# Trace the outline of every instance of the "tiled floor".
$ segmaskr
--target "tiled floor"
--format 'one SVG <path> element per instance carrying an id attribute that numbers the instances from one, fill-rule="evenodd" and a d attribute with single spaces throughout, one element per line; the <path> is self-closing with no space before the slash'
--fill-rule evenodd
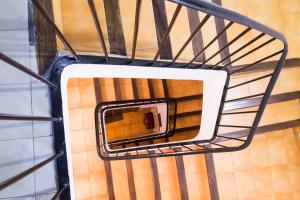
<path id="1" fill-rule="evenodd" d="M 53 147 L 52 124 L 46 122 L 0 121 L 0 127 L 1 131 L 0 138 L 0 181 L 3 181 L 44 160 L 54 154 Z M 47 86 L 34 79 L 4 62 L 0 61 L 0 96 L 1 102 L 0 109 L 0 113 L 51 116 L 49 91 Z M 25 66 L 37 72 L 37 67 L 34 46 L 29 45 L 28 18 L 28 0 L 2 0 L 0 4 L 0 51 L 5 54 L 11 57 Z M 44 199 L 53 195 L 56 190 L 56 174 L 54 162 L 50 164 L 0 192 L 0 198 L 7 199 Z"/>
<path id="2" fill-rule="evenodd" d="M 221 199 L 291 199 L 297 200 L 300 196 L 300 188 L 298 183 L 300 176 L 300 149 L 296 142 L 296 138 L 299 137 L 292 129 L 286 129 L 281 131 L 271 132 L 266 134 L 255 136 L 254 140 L 250 147 L 242 151 L 231 153 L 215 154 L 214 157 L 218 184 L 218 188 L 220 193 Z"/>
<path id="3" fill-rule="evenodd" d="M 109 123 L 106 124 L 107 141 L 111 141 L 123 139 L 135 137 L 151 134 L 159 131 L 159 129 L 155 131 L 154 129 L 146 129 L 145 125 L 144 124 L 144 115 L 149 112 L 151 112 L 151 109 L 144 109 L 140 110 L 142 111 L 134 112 L 122 113 L 122 119 Z M 122 133 L 123 134 L 118 134 L 118 133 Z"/>
<path id="4" fill-rule="evenodd" d="M 107 197 L 106 184 L 106 179 L 104 171 L 104 162 L 99 157 L 96 151 L 95 131 L 94 122 L 94 110 L 96 105 L 93 79 L 71 79 L 68 84 L 68 103 L 70 115 L 71 143 L 71 149 L 73 170 L 73 174 L 75 181 L 75 191 L 76 199 L 93 198 L 102 198 Z"/>

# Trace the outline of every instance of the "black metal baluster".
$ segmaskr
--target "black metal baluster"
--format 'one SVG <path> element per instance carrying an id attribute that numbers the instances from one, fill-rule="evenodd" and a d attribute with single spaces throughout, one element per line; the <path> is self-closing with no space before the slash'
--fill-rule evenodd
<path id="1" fill-rule="evenodd" d="M 222 127 L 226 127 L 239 128 L 253 128 L 251 126 L 247 126 L 233 125 L 224 125 L 220 124 L 217 126 Z"/>
<path id="2" fill-rule="evenodd" d="M 22 172 L 17 175 L 10 178 L 1 182 L 0 185 L 0 191 L 11 185 L 24 178 L 30 174 L 54 160 L 55 160 L 64 154 L 64 152 L 60 152 L 55 155 L 51 156 L 51 157 L 28 169 Z"/>
<path id="3" fill-rule="evenodd" d="M 69 47 L 68 48 L 71 52 L 73 56 L 77 61 L 78 59 L 78 57 L 76 53 L 68 42 L 65 38 L 64 36 L 55 24 L 51 18 L 41 5 L 38 1 L 39 0 L 31 0 L 34 5 L 39 11 L 43 16 L 49 23 L 54 29 L 58 37 L 61 39 L 65 46 Z"/>
<path id="4" fill-rule="evenodd" d="M 257 110 L 253 111 L 248 111 L 234 112 L 229 112 L 223 113 L 220 115 L 228 115 L 243 114 L 256 113 L 259 111 Z"/>
<path id="5" fill-rule="evenodd" d="M 94 2 L 94 0 L 88 0 L 89 5 L 93 18 L 97 31 L 100 42 L 105 55 L 106 62 L 110 61 L 109 60 L 107 49 L 106 47 L 104 38 L 100 23 L 98 17 Z"/>
<path id="6" fill-rule="evenodd" d="M 59 199 L 61 195 L 65 190 L 68 186 L 69 187 L 68 183 L 67 185 L 66 183 L 61 189 L 57 191 L 55 195 L 53 196 L 51 200 L 55 200 Z"/>
<path id="7" fill-rule="evenodd" d="M 132 63 L 135 58 L 136 49 L 137 43 L 138 33 L 139 27 L 139 23 L 141 7 L 141 2 L 142 2 L 141 0 L 137 0 L 136 2 L 135 19 L 134 31 L 133 40 L 132 54 L 131 59 L 131 61 Z"/>
<path id="8" fill-rule="evenodd" d="M 195 150 L 185 145 L 182 145 L 183 147 L 189 150 L 193 151 Z"/>
<path id="9" fill-rule="evenodd" d="M 241 47 L 236 50 L 232 53 L 226 57 L 222 59 L 222 60 L 217 63 L 212 67 L 210 68 L 215 68 L 221 63 L 230 57 L 231 57 L 242 50 L 250 45 L 265 35 L 265 33 L 262 33 L 260 34 L 250 41 L 245 44 Z"/>
<path id="10" fill-rule="evenodd" d="M 217 135 L 217 137 L 226 138 L 226 139 L 235 140 L 243 142 L 247 141 L 242 139 L 230 137 L 219 135 Z"/>
<path id="11" fill-rule="evenodd" d="M 263 61 L 273 57 L 277 55 L 282 53 L 284 51 L 282 50 L 279 51 L 263 58 L 251 64 L 241 68 L 233 71 L 229 73 L 232 75 L 238 72 L 250 67 L 255 65 Z"/>
<path id="12" fill-rule="evenodd" d="M 50 86 L 51 87 L 56 88 L 56 84 L 55 86 L 54 84 L 43 77 L 34 72 L 21 64 L 14 60 L 4 54 L 0 52 L 0 59 L 16 68 L 25 73 L 37 79 Z"/>
<path id="13" fill-rule="evenodd" d="M 241 59 L 254 52 L 258 50 L 259 49 L 260 49 L 266 45 L 274 41 L 275 39 L 276 38 L 271 38 L 271 39 L 267 41 L 253 49 L 244 54 L 237 58 L 232 61 L 221 68 L 222 69 L 226 68 L 227 66 L 232 64 Z"/>
<path id="14" fill-rule="evenodd" d="M 176 55 L 173 59 L 171 63 L 171 65 L 173 65 L 184 50 L 190 42 L 198 32 L 204 25 L 210 17 L 212 15 L 208 14 L 204 17 L 204 18 L 192 33 L 185 43 L 184 44 Z"/>
<path id="15" fill-rule="evenodd" d="M 223 145 L 211 142 L 209 143 L 220 147 L 226 148 L 230 148 L 227 146 Z"/>
<path id="16" fill-rule="evenodd" d="M 198 143 L 197 142 L 193 143 L 193 144 L 200 147 L 204 149 L 208 149 L 208 148 L 201 144 L 201 145 Z"/>
<path id="17" fill-rule="evenodd" d="M 203 62 L 199 67 L 201 67 L 217 55 L 221 52 L 226 48 L 228 47 L 239 39 L 244 35 L 250 31 L 251 29 L 252 28 L 248 28 L 246 29 L 237 36 L 224 46 L 221 48 L 215 53 L 210 57 Z"/>
<path id="18" fill-rule="evenodd" d="M 198 53 L 197 54 L 190 62 L 182 66 L 184 67 L 189 65 L 193 63 L 207 48 L 211 46 L 209 45 L 212 45 L 220 36 L 221 35 L 231 26 L 233 25 L 233 22 L 229 22 L 222 31 L 217 34 L 216 37 L 213 38 L 202 50 Z"/>
<path id="19" fill-rule="evenodd" d="M 216 41 L 228 28 L 234 24 L 235 23 L 231 21 L 231 22 L 228 23 L 222 31 L 217 34 L 203 49 L 199 52 L 197 54 L 190 62 L 184 65 L 185 66 L 187 66 L 193 63 L 202 53 Z"/>
<path id="20" fill-rule="evenodd" d="M 37 116 L 28 116 L 22 115 L 6 114 L 0 113 L 0 120 L 12 120 L 29 121 L 51 121 L 56 122 L 54 121 L 59 121 L 62 119 L 60 118 L 49 117 Z"/>
<path id="21" fill-rule="evenodd" d="M 172 18 L 167 30 L 166 31 L 160 44 L 157 52 L 152 62 L 152 63 L 156 62 L 157 59 L 160 54 L 161 51 L 163 46 L 166 41 L 166 40 L 169 36 L 169 34 L 177 18 L 182 7 L 182 5 L 178 4 Z"/>
<path id="22" fill-rule="evenodd" d="M 252 79 L 248 81 L 238 84 L 237 84 L 233 86 L 228 87 L 228 89 L 230 89 L 241 86 L 246 84 L 260 80 L 271 76 L 274 74 L 272 73 L 266 75 L 262 76 L 261 76 L 257 78 Z"/>
<path id="23" fill-rule="evenodd" d="M 229 102 L 238 101 L 251 98 L 253 97 L 262 96 L 265 94 L 263 93 L 258 93 L 260 94 L 251 95 L 247 96 L 234 99 L 226 100 L 225 103 Z"/>

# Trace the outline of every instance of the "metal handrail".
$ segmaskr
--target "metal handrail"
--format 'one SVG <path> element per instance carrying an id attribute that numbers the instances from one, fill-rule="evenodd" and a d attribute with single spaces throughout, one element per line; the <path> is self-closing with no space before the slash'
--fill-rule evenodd
<path id="1" fill-rule="evenodd" d="M 8 179 L 1 182 L 0 185 L 0 191 L 17 182 L 22 179 L 31 174 L 42 167 L 46 165 L 52 161 L 57 159 L 63 155 L 64 153 L 65 152 L 60 152 L 56 154 L 45 160 L 22 172 Z"/>
<path id="2" fill-rule="evenodd" d="M 203 0 L 168 0 L 178 5 L 173 15 L 156 53 L 152 61 L 135 58 L 142 0 L 137 0 L 135 13 L 132 55 L 128 57 L 117 58 L 108 54 L 104 40 L 101 26 L 99 22 L 97 13 L 93 0 L 88 0 L 88 2 L 102 48 L 104 52 L 104 62 L 98 64 L 115 64 L 158 67 L 195 68 L 202 68 L 214 70 L 223 70 L 227 72 L 228 76 L 223 92 L 222 98 L 213 136 L 210 140 L 198 141 L 194 141 L 174 142 L 166 144 L 152 144 L 149 146 L 129 149 L 126 153 L 107 153 L 102 149 L 97 149 L 99 155 L 102 159 L 109 160 L 130 159 L 156 157 L 204 153 L 227 152 L 240 150 L 246 148 L 251 142 L 268 100 L 285 60 L 288 49 L 288 45 L 284 36 L 270 28 L 244 16 L 219 6 Z M 61 93 L 59 86 L 61 72 L 66 64 L 81 63 L 97 63 L 102 56 L 96 57 L 93 61 L 89 60 L 95 58 L 91 56 L 78 55 L 64 36 L 50 16 L 41 5 L 38 0 L 30 0 L 49 25 L 54 29 L 56 34 L 75 59 L 63 58 L 58 58 L 53 65 L 52 76 L 50 81 L 19 63 L 3 53 L 0 52 L 0 59 L 21 71 L 41 81 L 51 87 L 52 99 L 58 102 L 53 102 L 53 108 L 56 117 L 31 116 L 4 114 L 0 114 L 0 120 L 21 120 L 44 121 L 50 121 L 54 122 L 54 130 L 59 132 L 57 137 L 60 143 L 56 144 L 57 154 L 13 177 L 0 183 L 0 190 L 1 190 L 16 182 L 61 156 L 66 157 L 63 151 L 57 151 L 59 149 L 65 149 L 63 122 L 62 120 Z M 181 48 L 174 58 L 166 61 L 157 60 L 168 38 L 182 7 L 187 7 L 206 14 L 206 16 L 200 23 Z M 176 62 L 180 55 L 196 34 L 206 23 L 208 19 L 213 16 L 226 20 L 230 22 L 201 50 L 189 61 L 181 63 Z M 229 87 L 230 78 L 237 73 L 240 73 L 260 63 L 277 55 L 281 55 L 272 73 L 250 80 Z M 233 24 L 238 24 L 246 26 L 246 29 L 208 58 L 203 60 L 201 64 L 194 62 L 199 55 L 205 53 L 206 49 L 222 36 Z M 230 89 L 239 87 L 252 82 L 258 81 L 265 78 L 270 78 L 268 85 L 263 93 L 250 95 L 245 97 L 236 97 L 236 99 L 226 100 L 227 93 Z M 283 45 L 283 49 L 244 66 L 238 69 L 229 66 L 274 42 L 279 40 Z M 251 98 L 255 96 L 263 96 L 257 111 L 230 112 L 226 112 L 223 108 L 226 103 Z M 207 64 L 210 60 L 246 34 L 251 30 L 256 30 L 260 32 L 257 36 L 228 55 L 215 64 Z M 220 124 L 221 118 L 225 115 L 234 115 L 243 114 L 251 113 L 255 115 L 253 122 L 249 125 L 228 124 L 224 125 Z M 218 129 L 222 127 L 246 128 L 249 130 L 248 134 L 242 139 L 220 135 Z M 220 63 L 237 54 L 249 46 L 260 40 L 265 36 L 272 36 L 270 39 L 224 65 Z M 64 178 L 60 180 L 60 186 L 59 191 L 55 194 L 54 199 L 58 198 L 68 187 L 68 178 Z M 241 143 L 235 146 L 219 144 L 218 139 L 220 136 L 223 140 L 234 140 Z M 63 164 L 58 164 L 58 170 L 67 170 L 66 162 Z M 64 59 L 63 65 L 59 60 Z M 99 148 L 101 144 L 97 143 Z"/>

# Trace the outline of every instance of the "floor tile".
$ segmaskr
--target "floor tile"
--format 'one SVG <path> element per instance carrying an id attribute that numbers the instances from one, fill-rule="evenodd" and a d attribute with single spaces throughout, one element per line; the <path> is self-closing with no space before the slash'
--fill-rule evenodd
<path id="1" fill-rule="evenodd" d="M 218 188 L 219 192 L 222 199 L 238 199 L 237 186 L 236 180 L 234 174 L 235 173 L 221 173 L 217 175 Z"/>
<path id="2" fill-rule="evenodd" d="M 95 129 L 95 120 L 94 115 L 95 107 L 87 107 L 89 108 L 84 108 L 82 109 L 83 117 L 83 123 L 84 129 Z"/>
<path id="3" fill-rule="evenodd" d="M 55 192 L 52 192 L 48 194 L 40 194 L 35 197 L 35 200 L 47 200 L 52 199 L 52 198 L 55 194 Z"/>
<path id="4" fill-rule="evenodd" d="M 85 132 L 82 130 L 78 130 L 80 131 L 72 131 L 71 134 L 71 150 L 72 154 L 81 153 L 82 153 L 86 152 L 85 137 Z"/>
<path id="5" fill-rule="evenodd" d="M 0 9 L 0 21 L 1 27 L 0 25 L 0 30 L 18 30 L 22 29 L 26 30 L 28 27 L 28 1 L 26 0 L 1 0 Z"/>
<path id="6" fill-rule="evenodd" d="M 244 170 L 246 171 L 241 171 L 235 172 L 236 182 L 237 183 L 238 195 L 240 199 L 256 199 L 255 184 L 253 175 L 251 171 L 249 170 Z"/>
<path id="7" fill-rule="evenodd" d="M 33 115 L 38 116 L 51 116 L 51 103 L 49 87 L 42 83 L 35 83 L 33 84 L 32 85 L 32 111 Z M 52 129 L 52 122 L 33 122 L 33 133 L 35 137 L 52 135 L 53 130 Z"/>
<path id="8" fill-rule="evenodd" d="M 23 65 L 28 68 L 30 68 L 29 44 L 28 31 L 22 30 L 16 31 L 0 31 L 0 51 L 4 54 L 10 57 Z M 30 83 L 30 76 L 8 64 L 0 60 L 0 84 L 26 83 Z M 0 6 L 2 8 L 2 0 Z"/>
<path id="9" fill-rule="evenodd" d="M 80 91 L 78 86 L 68 86 L 68 108 L 71 109 L 79 108 L 81 105 L 80 95 Z"/>
<path id="10" fill-rule="evenodd" d="M 31 115 L 31 99 L 30 84 L 14 84 L 12 85 L 0 85 L 0 98 L 1 100 L 0 113 L 14 114 L 25 115 Z M 17 139 L 31 138 L 33 133 L 32 132 L 32 121 L 0 121 L 0 130 L 1 128 L 0 140 Z"/>
<path id="11" fill-rule="evenodd" d="M 1 132 L 0 137 L 0 141 L 10 140 L 19 139 L 27 139 L 32 138 L 33 134 L 32 127 L 33 126 L 31 121 L 26 121 L 28 122 L 22 121 L 5 121 L 1 120 L 0 123 L 0 128 Z"/>
<path id="12" fill-rule="evenodd" d="M 55 191 L 57 187 L 56 182 L 56 168 L 55 161 L 52 161 L 52 162 L 41 168 L 35 172 L 36 193 L 39 193 L 47 191 Z M 35 164 L 37 164 L 47 159 L 53 155 L 54 155 L 54 149 L 53 136 L 48 136 L 50 137 L 46 137 L 34 138 L 34 146 Z"/>
<path id="13" fill-rule="evenodd" d="M 83 128 L 83 116 L 82 109 L 78 108 L 80 109 L 71 109 L 69 110 L 70 122 L 70 129 L 71 131 L 82 130 Z"/>
<path id="14" fill-rule="evenodd" d="M 80 176 L 76 178 L 75 187 L 75 194 L 77 199 L 90 198 L 92 193 L 91 188 L 90 181 L 90 177 L 88 176 Z"/>
<path id="15" fill-rule="evenodd" d="M 0 172 L 1 170 L 0 177 L 0 181 L 3 181 L 14 176 L 31 167 L 34 165 L 33 141 L 32 139 L 22 139 L 18 140 L 0 141 Z M 34 175 L 32 174 L 5 189 L 0 192 L 0 198 L 11 197 L 23 196 L 30 195 L 34 194 L 35 190 L 34 181 Z"/>
<path id="16" fill-rule="evenodd" d="M 11 85 L 0 85 L 0 97 L 1 101 L 0 112 L 5 113 L 11 114 L 15 114 L 30 115 L 31 113 L 31 98 L 30 85 L 28 84 L 13 84 Z"/>
<path id="17" fill-rule="evenodd" d="M 288 165 L 280 165 L 276 166 L 272 166 L 271 170 L 272 174 L 273 181 L 275 192 L 279 193 L 283 193 L 287 194 L 287 193 L 291 192 L 292 188 L 291 187 L 291 182 L 290 178 Z"/>

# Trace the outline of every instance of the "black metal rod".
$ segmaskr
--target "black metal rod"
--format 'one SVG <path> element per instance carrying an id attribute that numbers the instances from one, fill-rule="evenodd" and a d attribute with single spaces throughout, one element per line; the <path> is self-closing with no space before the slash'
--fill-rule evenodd
<path id="1" fill-rule="evenodd" d="M 0 113 L 0 120 L 12 120 L 29 121 L 58 121 L 62 119 L 59 118 L 50 117 L 36 116 L 28 116 L 22 115 L 6 114 Z"/>
<path id="2" fill-rule="evenodd" d="M 226 25 L 222 30 L 222 31 L 219 32 L 205 47 L 199 52 L 197 54 L 190 62 L 183 66 L 186 66 L 192 64 L 202 53 L 216 41 L 228 28 L 234 24 L 235 23 L 231 21 L 231 22 Z"/>
<path id="3" fill-rule="evenodd" d="M 281 50 L 277 52 L 272 54 L 257 61 L 251 64 L 241 68 L 234 71 L 230 72 L 230 75 L 232 75 L 238 72 L 250 67 L 255 65 L 259 63 L 275 56 L 279 54 L 283 53 L 284 50 Z"/>
<path id="4" fill-rule="evenodd" d="M 268 74 L 263 76 L 261 76 L 257 78 L 252 79 L 248 81 L 238 84 L 237 84 L 233 86 L 227 88 L 230 89 L 244 85 L 255 81 L 263 79 L 269 77 L 273 75 L 273 73 Z"/>
<path id="5" fill-rule="evenodd" d="M 198 32 L 204 25 L 208 19 L 209 19 L 211 15 L 209 14 L 207 14 L 203 19 L 192 33 L 190 36 L 179 51 L 172 61 L 171 64 L 171 65 L 175 63 L 175 62 L 182 53 L 187 46 L 194 37 Z"/>
<path id="6" fill-rule="evenodd" d="M 201 147 L 205 149 L 209 149 L 203 145 L 199 145 L 198 143 L 194 143 L 194 145 Z"/>
<path id="7" fill-rule="evenodd" d="M 237 58 L 232 61 L 221 68 L 223 69 L 229 65 L 230 65 L 241 59 L 254 52 L 268 44 L 274 41 L 275 40 L 277 39 L 275 38 L 271 38 L 271 39 L 267 41 L 253 49 L 244 54 Z"/>
<path id="8" fill-rule="evenodd" d="M 166 41 L 169 36 L 169 34 L 177 18 L 182 7 L 182 5 L 180 4 L 178 4 L 172 18 L 170 23 L 162 39 L 157 52 L 152 62 L 153 63 L 155 62 L 160 54 L 160 52 L 161 52 L 164 45 Z"/>
<path id="9" fill-rule="evenodd" d="M 201 67 L 217 55 L 224 50 L 224 49 L 228 47 L 239 39 L 251 30 L 251 28 L 247 27 L 249 28 L 247 28 L 233 39 L 228 43 L 225 45 L 215 53 L 203 62 L 199 67 Z"/>
<path id="10" fill-rule="evenodd" d="M 177 152 L 177 149 L 171 146 L 168 147 L 170 148 L 175 152 Z"/>
<path id="11" fill-rule="evenodd" d="M 62 188 L 56 192 L 54 196 L 53 196 L 51 200 L 55 200 L 59 199 L 59 198 L 63 192 L 64 192 L 67 187 L 69 187 L 69 185 L 68 184 L 64 184 Z"/>
<path id="12" fill-rule="evenodd" d="M 39 75 L 33 71 L 24 66 L 16 61 L 12 59 L 4 54 L 0 52 L 0 59 L 16 68 L 25 73 L 33 77 L 50 86 L 51 87 L 56 88 L 56 84 L 55 86 L 54 84 L 43 77 Z"/>
<path id="13" fill-rule="evenodd" d="M 133 40 L 132 54 L 131 59 L 131 61 L 132 63 L 135 57 L 136 48 L 137 44 L 138 33 L 139 27 L 139 23 L 141 7 L 141 2 L 142 2 L 141 0 L 137 0 L 136 2 L 135 19 L 134 31 Z"/>
<path id="14" fill-rule="evenodd" d="M 221 63 L 225 60 L 239 52 L 253 43 L 265 35 L 265 33 L 262 33 L 260 34 L 253 39 L 248 42 L 241 47 L 234 51 L 234 52 L 227 56 L 217 63 L 212 67 L 210 68 L 215 68 Z"/>
<path id="15" fill-rule="evenodd" d="M 182 145 L 183 147 L 192 151 L 193 151 L 195 150 L 185 145 Z"/>
<path id="16" fill-rule="evenodd" d="M 222 127 L 226 127 L 239 128 L 253 128 L 251 126 L 247 126 L 233 125 L 221 125 L 221 124 L 217 126 Z"/>
<path id="17" fill-rule="evenodd" d="M 44 166 L 54 160 L 55 160 L 64 154 L 64 152 L 61 152 L 55 155 L 54 155 L 38 164 L 22 172 L 15 176 L 1 182 L 0 185 L 0 191 L 13 184 L 20 180 Z"/>
<path id="18" fill-rule="evenodd" d="M 94 2 L 94 0 L 88 0 L 89 5 L 92 15 L 97 31 L 99 40 L 100 40 L 101 46 L 104 52 L 106 61 L 107 63 L 109 59 L 107 49 L 106 47 L 104 38 L 102 30 L 98 17 Z"/>
<path id="19" fill-rule="evenodd" d="M 215 143 L 210 142 L 210 144 L 211 144 L 225 148 L 230 148 L 227 146 Z"/>
<path id="20" fill-rule="evenodd" d="M 234 99 L 226 100 L 225 103 L 236 101 L 238 101 L 250 98 L 260 96 L 262 96 L 266 93 L 258 93 L 260 94 L 251 95 L 247 96 Z"/>
<path id="21" fill-rule="evenodd" d="M 256 113 L 259 111 L 255 110 L 257 111 L 247 111 L 235 112 L 231 112 L 223 113 L 220 115 L 230 115 L 241 114 L 245 114 Z"/>
<path id="22" fill-rule="evenodd" d="M 147 150 L 148 154 L 150 154 L 152 153 L 148 150 L 150 149 L 146 149 L 146 152 Z"/>
<path id="23" fill-rule="evenodd" d="M 219 135 L 216 136 L 219 137 L 223 137 L 221 138 L 231 139 L 243 142 L 247 141 L 242 139 L 230 137 Z"/>
<path id="24" fill-rule="evenodd" d="M 164 153 L 160 148 L 156 148 L 162 153 Z"/>
<path id="25" fill-rule="evenodd" d="M 65 46 L 69 47 L 68 48 L 71 52 L 73 56 L 77 61 L 78 59 L 78 57 L 76 53 L 68 42 L 60 31 L 51 18 L 41 5 L 38 1 L 39 0 L 31 0 L 34 5 L 39 11 L 43 16 L 49 23 L 54 29 L 58 37 L 61 39 Z"/>

